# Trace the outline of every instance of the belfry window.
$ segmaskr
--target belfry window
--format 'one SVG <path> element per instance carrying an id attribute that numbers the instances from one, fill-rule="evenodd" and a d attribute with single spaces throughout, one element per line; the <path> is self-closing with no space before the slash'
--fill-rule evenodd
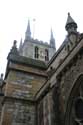
<path id="1" fill-rule="evenodd" d="M 34 55 L 37 60 L 39 57 L 39 49 L 36 45 L 35 50 L 35 55 Z"/>
<path id="2" fill-rule="evenodd" d="M 48 49 L 45 49 L 45 61 L 49 61 L 49 54 Z"/>

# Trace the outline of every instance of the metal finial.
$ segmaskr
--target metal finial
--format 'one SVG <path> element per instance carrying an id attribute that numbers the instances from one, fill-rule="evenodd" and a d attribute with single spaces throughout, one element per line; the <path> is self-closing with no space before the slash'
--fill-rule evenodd
<path id="1" fill-rule="evenodd" d="M 34 40 L 35 30 L 35 23 L 36 19 L 34 17 L 33 22 L 33 38 Z"/>

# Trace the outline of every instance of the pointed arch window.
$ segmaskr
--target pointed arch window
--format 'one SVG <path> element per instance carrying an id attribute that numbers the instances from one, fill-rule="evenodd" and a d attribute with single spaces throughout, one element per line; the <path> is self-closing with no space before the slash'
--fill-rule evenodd
<path id="1" fill-rule="evenodd" d="M 49 61 L 49 53 L 48 49 L 45 49 L 45 61 Z"/>
<path id="2" fill-rule="evenodd" d="M 34 55 L 37 60 L 39 57 L 39 49 L 36 45 L 35 50 L 35 55 Z"/>
<path id="3" fill-rule="evenodd" d="M 81 125 L 83 122 L 83 85 L 82 87 L 83 83 L 82 85 L 83 81 L 83 74 L 80 74 L 77 79 L 73 85 L 73 86 L 70 93 L 69 98 L 67 102 L 66 112 L 65 117 L 66 115 L 65 120 L 65 125 Z"/>

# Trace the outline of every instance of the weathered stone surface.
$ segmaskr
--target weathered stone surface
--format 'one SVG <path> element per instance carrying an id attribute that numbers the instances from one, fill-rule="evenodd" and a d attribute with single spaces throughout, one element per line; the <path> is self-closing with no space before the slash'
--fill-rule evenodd
<path id="1" fill-rule="evenodd" d="M 46 79 L 40 76 L 35 75 L 31 75 L 27 73 L 23 73 L 12 71 L 9 73 L 8 79 L 6 81 L 7 83 L 5 89 L 6 87 L 5 94 L 6 96 L 10 96 L 10 95 L 14 97 L 28 99 L 32 99 L 40 88 L 41 88 L 44 83 L 45 83 Z"/>
<path id="2" fill-rule="evenodd" d="M 78 125 L 79 119 L 76 118 L 75 109 L 75 100 L 79 97 L 83 98 L 83 45 L 83 34 L 78 33 L 74 24 L 68 24 L 67 30 L 68 34 L 66 38 L 61 46 L 51 60 L 47 66 L 45 62 L 39 61 L 21 56 L 17 54 L 15 49 L 14 53 L 10 53 L 8 57 L 8 61 L 6 73 L 2 88 L 3 93 L 4 91 L 4 97 L 2 102 L 0 96 L 0 113 L 1 121 L 0 125 Z M 42 48 L 40 43 L 40 51 L 39 60 L 41 57 L 44 61 L 44 56 L 42 52 L 48 45 L 44 45 L 46 46 Z M 31 45 L 29 41 L 30 46 L 31 46 L 29 53 L 24 53 L 24 55 L 28 55 L 28 56 L 32 57 L 32 52 L 31 48 L 34 48 Z M 24 44 L 24 51 L 28 52 L 27 51 L 27 49 L 25 45 Z M 34 47 L 38 44 L 36 42 L 35 40 Z M 28 42 L 28 41 L 25 41 L 27 46 Z M 52 55 L 52 51 L 49 50 L 51 53 Z"/>
<path id="3" fill-rule="evenodd" d="M 9 102 L 6 102 L 3 107 L 4 109 L 3 108 L 4 117 L 1 122 L 2 125 L 28 125 L 26 124 L 31 125 L 35 125 L 35 113 L 36 115 L 35 110 L 35 105 L 32 105 L 31 103 L 31 105 L 27 103 L 21 102 L 17 102 L 15 101 L 11 102 L 13 101 Z"/>

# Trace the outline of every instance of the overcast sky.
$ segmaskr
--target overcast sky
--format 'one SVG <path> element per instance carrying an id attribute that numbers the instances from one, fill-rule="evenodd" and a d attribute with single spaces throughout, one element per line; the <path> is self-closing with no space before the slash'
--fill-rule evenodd
<path id="1" fill-rule="evenodd" d="M 51 27 L 52 27 L 54 35 L 56 42 L 56 46 L 57 50 L 58 48 L 64 40 L 66 35 L 65 26 L 67 18 L 67 14 L 69 11 L 71 15 L 78 25 L 78 31 L 83 32 L 83 13 L 82 15 L 83 9 L 83 0 L 0 0 L 0 73 L 5 72 L 6 65 L 7 61 L 6 59 L 9 52 L 15 39 L 18 41 L 17 46 L 19 46 L 19 44 L 21 37 L 24 39 L 24 37 L 28 21 L 29 18 L 30 20 L 32 35 L 33 37 L 33 28 L 34 30 L 34 38 L 38 38 L 37 39 L 49 42 L 50 36 L 50 31 Z M 34 23 L 33 20 L 35 17 L 36 21 Z"/>

